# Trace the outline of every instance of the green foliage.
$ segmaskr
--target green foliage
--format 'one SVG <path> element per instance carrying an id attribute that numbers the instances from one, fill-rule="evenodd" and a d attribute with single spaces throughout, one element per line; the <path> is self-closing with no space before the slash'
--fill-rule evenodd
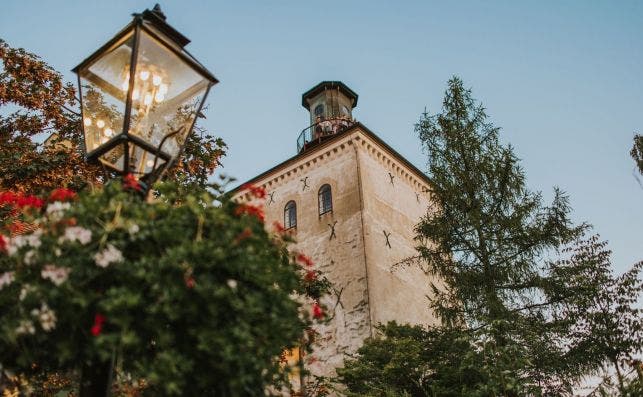
<path id="1" fill-rule="evenodd" d="M 632 148 L 630 152 L 630 156 L 632 157 L 635 162 L 638 172 L 643 175 L 643 135 L 636 134 L 633 139 L 633 144 Z"/>
<path id="2" fill-rule="evenodd" d="M 6 253 L 0 256 L 0 313 L 0 362 L 5 370 L 29 375 L 65 371 L 79 374 L 88 367 L 96 367 L 117 357 L 121 372 L 145 378 L 148 384 L 146 391 L 153 395 L 256 395 L 272 384 L 279 385 L 286 374 L 278 358 L 285 348 L 294 347 L 312 321 L 303 299 L 312 282 L 305 279 L 305 271 L 288 252 L 281 236 L 267 233 L 260 218 L 220 195 L 196 188 L 191 194 L 180 194 L 181 188 L 174 184 L 157 185 L 160 197 L 148 204 L 115 182 L 96 192 L 80 193 L 76 203 L 50 202 L 46 210 L 24 209 L 22 220 L 38 226 L 36 233 L 6 238 Z"/>

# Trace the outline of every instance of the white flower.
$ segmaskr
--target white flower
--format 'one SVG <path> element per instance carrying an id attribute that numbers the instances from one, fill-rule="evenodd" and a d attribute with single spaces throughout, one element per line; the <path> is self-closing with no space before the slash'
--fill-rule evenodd
<path id="1" fill-rule="evenodd" d="M 20 325 L 16 328 L 15 332 L 18 334 L 25 334 L 29 333 L 30 334 L 34 334 L 35 332 L 35 328 L 32 321 L 28 320 L 21 320 Z"/>
<path id="2" fill-rule="evenodd" d="M 54 253 L 56 257 L 57 257 L 61 256 L 62 252 L 59 248 L 55 248 Z"/>
<path id="3" fill-rule="evenodd" d="M 55 314 L 52 310 L 48 310 L 50 311 L 42 312 L 39 317 L 42 328 L 47 332 L 55 328 L 57 318 L 56 318 Z"/>
<path id="4" fill-rule="evenodd" d="M 38 248 L 41 244 L 40 236 L 42 235 L 42 230 L 39 229 L 34 232 L 30 234 L 26 235 L 19 235 L 8 239 L 7 246 L 7 251 L 9 255 L 14 255 L 21 247 L 29 245 L 34 248 Z"/>
<path id="5" fill-rule="evenodd" d="M 26 265 L 33 265 L 35 261 L 36 252 L 33 250 L 29 250 L 25 255 L 23 261 Z"/>
<path id="6" fill-rule="evenodd" d="M 38 317 L 41 327 L 47 332 L 55 328 L 57 318 L 56 317 L 54 311 L 49 308 L 46 303 L 42 303 L 40 309 L 34 309 L 30 312 L 34 317 Z"/>
<path id="7" fill-rule="evenodd" d="M 128 229 L 129 234 L 132 235 L 133 235 L 139 232 L 140 229 L 138 225 L 136 224 L 132 224 Z"/>
<path id="8" fill-rule="evenodd" d="M 236 280 L 232 279 L 228 279 L 227 281 L 227 285 L 232 289 L 236 289 L 238 284 Z"/>
<path id="9" fill-rule="evenodd" d="M 111 244 L 107 244 L 107 247 L 103 251 L 99 252 L 94 255 L 94 259 L 97 265 L 98 266 L 103 268 L 107 267 L 111 263 L 120 262 L 124 259 L 120 250 L 119 250 Z"/>
<path id="10" fill-rule="evenodd" d="M 68 276 L 71 270 L 70 268 L 57 267 L 53 265 L 46 265 L 41 272 L 41 277 L 44 279 L 48 279 L 52 281 L 56 286 L 60 285 L 68 279 Z"/>
<path id="11" fill-rule="evenodd" d="M 59 242 L 70 241 L 72 242 L 77 241 L 84 245 L 91 241 L 92 234 L 91 230 L 78 226 L 73 226 L 65 228 L 65 234 L 59 240 Z"/>
<path id="12" fill-rule="evenodd" d="M 57 201 L 53 203 L 52 203 L 47 206 L 46 212 L 52 220 L 58 220 L 63 217 L 62 216 L 63 212 L 67 210 L 71 207 L 69 203 L 65 203 Z"/>
<path id="13" fill-rule="evenodd" d="M 19 296 L 19 300 L 22 301 L 23 301 L 30 292 L 34 291 L 34 289 L 31 285 L 27 284 L 25 284 L 21 289 Z"/>
<path id="14" fill-rule="evenodd" d="M 12 271 L 10 272 L 6 272 L 0 275 L 0 290 L 5 286 L 11 284 L 15 279 L 14 272 Z"/>

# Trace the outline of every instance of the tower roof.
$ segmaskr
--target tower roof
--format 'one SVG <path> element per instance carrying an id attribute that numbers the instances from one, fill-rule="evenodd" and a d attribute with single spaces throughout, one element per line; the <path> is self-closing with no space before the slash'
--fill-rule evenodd
<path id="1" fill-rule="evenodd" d="M 302 106 L 308 110 L 310 110 L 307 100 L 308 99 L 313 97 L 325 90 L 332 89 L 338 89 L 345 95 L 352 99 L 353 99 L 352 106 L 353 108 L 357 105 L 358 95 L 341 81 L 323 81 L 312 88 L 306 92 L 302 96 Z"/>

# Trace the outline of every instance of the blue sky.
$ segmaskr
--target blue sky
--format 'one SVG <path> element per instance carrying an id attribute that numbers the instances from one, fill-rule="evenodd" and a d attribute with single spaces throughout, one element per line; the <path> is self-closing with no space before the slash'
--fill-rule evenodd
<path id="1" fill-rule="evenodd" d="M 643 131 L 643 1 L 539 1 L 523 2 L 499 1 L 434 2 L 424 1 L 335 1 L 313 2 L 291 1 L 162 1 L 169 22 L 193 41 L 187 48 L 222 80 L 211 93 L 204 126 L 227 142 L 230 150 L 222 171 L 243 181 L 295 154 L 297 134 L 307 125 L 307 113 L 301 106 L 301 94 L 322 80 L 341 80 L 359 94 L 359 103 L 353 115 L 422 170 L 426 161 L 412 127 L 425 107 L 432 113 L 439 111 L 447 80 L 456 73 L 486 107 L 493 123 L 502 128 L 501 139 L 512 144 L 523 162 L 529 186 L 550 198 L 554 184 L 570 194 L 575 220 L 591 222 L 604 239 L 610 240 L 615 268 L 621 271 L 643 257 L 643 190 L 633 176 L 634 165 L 628 154 L 634 131 Z M 0 38 L 38 54 L 71 81 L 76 81 L 69 70 L 130 21 L 130 13 L 153 7 L 153 2 L 134 0 L 90 1 L 86 0 L 48 1 L 3 1 L 0 17 Z"/>

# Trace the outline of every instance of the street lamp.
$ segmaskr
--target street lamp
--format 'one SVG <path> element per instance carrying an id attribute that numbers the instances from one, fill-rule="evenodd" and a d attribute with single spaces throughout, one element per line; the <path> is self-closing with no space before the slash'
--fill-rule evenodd
<path id="1" fill-rule="evenodd" d="M 98 162 L 108 169 L 122 175 L 131 174 L 149 187 L 156 180 L 178 159 L 211 87 L 219 81 L 184 48 L 190 41 L 166 22 L 158 4 L 152 9 L 134 15 L 133 21 L 73 70 L 78 76 L 79 82 L 86 160 Z"/>

